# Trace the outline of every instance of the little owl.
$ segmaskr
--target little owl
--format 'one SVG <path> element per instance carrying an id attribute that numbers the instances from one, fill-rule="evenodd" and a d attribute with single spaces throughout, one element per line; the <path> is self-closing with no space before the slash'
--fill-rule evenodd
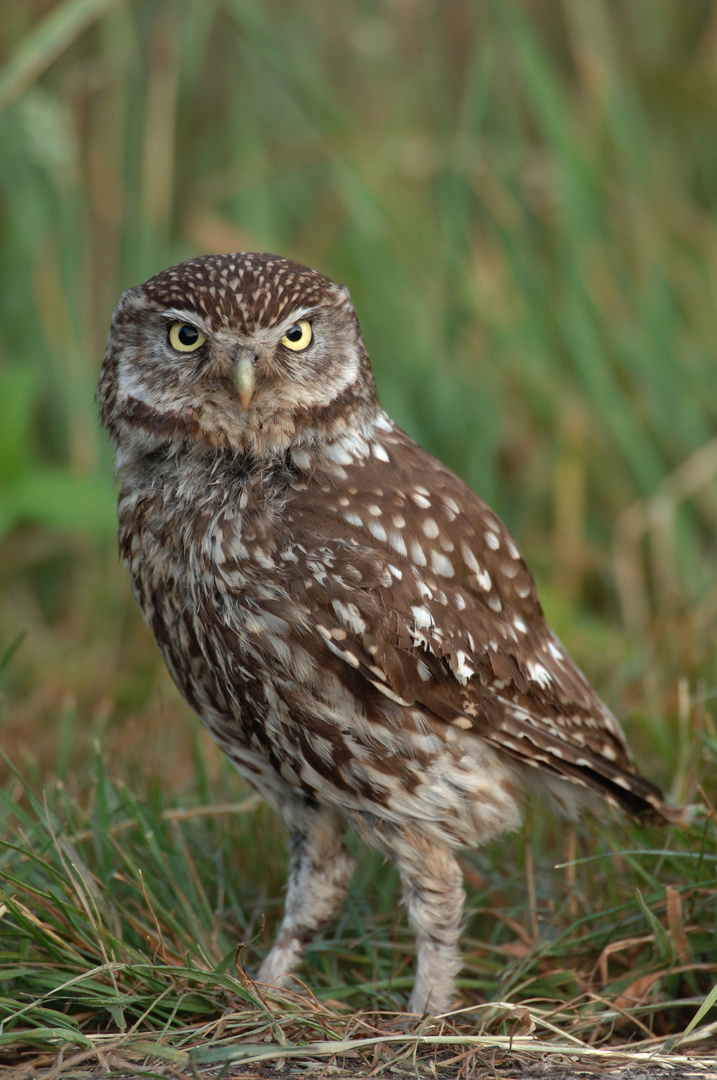
<path id="1" fill-rule="evenodd" d="M 439 1014 L 451 1004 L 465 894 L 455 848 L 475 846 L 518 825 L 522 795 L 537 788 L 572 817 L 598 793 L 634 815 L 649 813 L 675 820 L 659 789 L 637 773 L 622 731 L 546 624 L 531 576 L 503 523 L 460 479 L 399 429 L 381 408 L 356 316 L 346 289 L 302 265 L 274 255 L 240 253 L 197 258 L 166 270 L 124 294 L 114 314 L 98 390 L 102 419 L 115 446 L 119 477 L 119 543 L 140 606 L 176 685 L 240 772 L 280 814 L 290 838 L 290 874 L 282 927 L 257 976 L 260 983 L 283 985 L 310 941 L 331 922 L 346 892 L 354 863 L 342 839 L 347 826 L 396 863 L 417 947 L 417 971 L 409 1010 Z"/>

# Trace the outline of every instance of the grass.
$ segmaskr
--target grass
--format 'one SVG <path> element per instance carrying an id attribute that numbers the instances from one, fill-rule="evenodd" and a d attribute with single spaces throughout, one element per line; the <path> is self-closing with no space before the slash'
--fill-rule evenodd
<path id="1" fill-rule="evenodd" d="M 29 1073 L 63 1053 L 61 1072 L 94 1060 L 139 1062 L 153 1054 L 171 1068 L 190 1070 L 237 1055 L 344 1059 L 380 1069 L 431 1061 L 467 1075 L 476 1048 L 538 1047 L 542 1053 L 617 1053 L 706 1054 L 714 1051 L 716 729 L 717 311 L 714 5 L 628 0 L 616 6 L 574 0 L 323 4 L 320 0 L 156 0 L 9 0 L 4 6 L 0 68 L 0 738 L 13 767 L 4 766 L 1 1053 Z M 305 990 L 281 1005 L 264 999 L 250 981 L 280 912 L 285 863 L 279 826 L 231 774 L 178 698 L 141 623 L 115 555 L 112 463 L 92 398 L 110 314 L 122 289 L 198 251 L 279 250 L 350 284 L 386 408 L 408 431 L 466 478 L 506 519 L 535 571 L 551 623 L 624 723 L 643 771 L 703 811 L 686 834 L 587 823 L 574 840 L 534 807 L 526 833 L 465 859 L 471 909 L 460 992 L 477 1011 L 424 1034 L 450 1040 L 452 1049 L 384 1032 L 388 1015 L 403 1007 L 412 972 L 412 946 L 395 899 L 395 879 L 370 852 L 362 857 L 343 920 L 307 961 Z"/>
<path id="2" fill-rule="evenodd" d="M 47 1054 L 148 1057 L 184 1064 L 299 1056 L 307 1060 L 387 1047 L 411 1048 L 413 1037 L 390 1030 L 412 980 L 413 948 L 395 905 L 393 875 L 377 874 L 377 859 L 364 860 L 337 928 L 311 950 L 302 982 L 280 1002 L 268 1000 L 248 975 L 268 945 L 263 912 L 277 918 L 276 892 L 264 891 L 279 870 L 275 826 L 254 795 L 223 804 L 218 790 L 210 804 L 201 803 L 203 761 L 198 757 L 196 783 L 177 798 L 153 783 L 141 790 L 110 781 L 100 752 L 94 760 L 92 794 L 81 799 L 59 780 L 49 784 L 42 799 L 16 773 L 2 798 L 3 836 L 0 870 L 3 885 L 0 1019 L 0 1054 L 28 1064 L 29 1076 Z M 589 854 L 556 868 L 543 853 L 530 871 L 537 935 L 525 913 L 524 849 L 520 838 L 504 846 L 499 873 L 486 876 L 485 856 L 466 857 L 466 872 L 474 888 L 465 940 L 466 964 L 460 983 L 464 1010 L 422 1031 L 421 1053 L 437 1054 L 439 1047 L 509 1048 L 511 1038 L 524 1050 L 616 1058 L 628 1053 L 682 1056 L 713 1048 L 717 1027 L 713 982 L 717 964 L 717 817 L 709 813 L 686 834 L 644 833 L 637 844 L 634 831 L 593 829 Z M 542 821 L 537 852 L 555 851 L 561 844 L 555 823 Z"/>

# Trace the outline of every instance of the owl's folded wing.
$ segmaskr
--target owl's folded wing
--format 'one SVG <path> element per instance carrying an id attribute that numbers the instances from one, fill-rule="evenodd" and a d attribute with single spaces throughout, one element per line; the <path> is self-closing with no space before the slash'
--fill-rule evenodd
<path id="1" fill-rule="evenodd" d="M 474 493 L 462 485 L 460 511 L 450 523 L 440 517 L 447 503 L 433 487 L 429 506 L 409 529 L 407 512 L 392 517 L 403 522 L 400 543 L 391 543 L 388 516 L 354 511 L 348 523 L 329 506 L 302 508 L 294 534 L 297 564 L 291 577 L 293 594 L 305 613 L 305 622 L 334 657 L 395 706 L 424 710 L 428 715 L 462 731 L 472 731 L 519 761 L 591 788 L 633 814 L 655 812 L 671 821 L 680 813 L 665 805 L 660 789 L 637 773 L 621 728 L 547 626 L 531 576 L 507 530 Z M 400 708 L 391 710 L 395 722 L 400 722 Z M 453 485 L 461 482 L 445 469 Z"/>

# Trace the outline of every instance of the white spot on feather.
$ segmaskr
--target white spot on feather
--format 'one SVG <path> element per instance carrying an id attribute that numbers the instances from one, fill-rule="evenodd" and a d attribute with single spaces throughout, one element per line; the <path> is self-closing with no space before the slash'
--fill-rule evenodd
<path id="1" fill-rule="evenodd" d="M 429 668 L 419 659 L 417 662 L 417 669 L 419 677 L 425 682 L 430 681 L 431 677 L 431 673 Z"/>
<path id="2" fill-rule="evenodd" d="M 464 542 L 461 545 L 461 552 L 467 568 L 477 573 L 480 569 L 480 567 L 471 548 Z"/>
<path id="3" fill-rule="evenodd" d="M 356 604 L 352 603 L 345 604 L 341 601 L 337 599 L 331 600 L 332 606 L 343 623 L 353 632 L 357 634 L 364 634 L 366 625 Z"/>
<path id="4" fill-rule="evenodd" d="M 422 548 L 417 541 L 412 541 L 410 547 L 410 555 L 413 562 L 419 566 L 427 566 L 427 560 Z"/>
<path id="5" fill-rule="evenodd" d="M 451 562 L 443 553 L 433 550 L 431 552 L 431 565 L 435 572 L 444 577 L 453 577 L 455 573 L 454 568 Z"/>
<path id="6" fill-rule="evenodd" d="M 260 564 L 265 569 L 270 569 L 274 568 L 275 564 L 274 560 L 269 556 L 259 547 L 254 547 L 253 552 L 254 560 Z"/>
<path id="7" fill-rule="evenodd" d="M 625 778 L 618 774 L 611 778 L 612 781 L 623 788 L 628 791 L 632 791 L 632 787 Z"/>
<path id="8" fill-rule="evenodd" d="M 388 538 L 391 545 L 398 553 L 404 556 L 407 556 L 407 550 L 405 542 L 399 531 L 391 530 L 388 535 Z"/>
<path id="9" fill-rule="evenodd" d="M 381 542 L 387 542 L 387 534 L 385 529 L 381 523 L 375 520 L 371 520 L 368 524 L 368 530 L 375 538 Z"/>
<path id="10" fill-rule="evenodd" d="M 426 628 L 431 627 L 433 623 L 433 620 L 430 611 L 423 607 L 414 605 L 410 609 L 413 616 L 418 626 Z"/>
<path id="11" fill-rule="evenodd" d="M 548 645 L 548 649 L 555 660 L 559 661 L 563 661 L 565 658 L 565 654 L 562 649 L 553 642 L 549 640 Z"/>
<path id="12" fill-rule="evenodd" d="M 411 703 L 402 698 L 389 688 L 388 686 L 373 680 L 369 680 L 383 695 L 398 704 L 405 706 L 411 705 Z"/>
<path id="13" fill-rule="evenodd" d="M 303 449 L 294 449 L 292 452 L 292 459 L 294 463 L 298 468 L 306 470 L 310 467 L 311 461 L 310 457 L 307 451 Z"/>
<path id="14" fill-rule="evenodd" d="M 355 459 L 341 442 L 328 443 L 324 448 L 325 455 L 333 462 L 340 465 L 348 465 L 353 464 Z"/>
<path id="15" fill-rule="evenodd" d="M 335 644 L 331 637 L 331 632 L 320 624 L 317 624 L 316 627 L 319 633 L 332 653 L 343 660 L 345 653 L 339 646 Z"/>
<path id="16" fill-rule="evenodd" d="M 467 657 L 465 652 L 461 650 L 457 650 L 456 655 L 456 673 L 459 680 L 464 684 L 475 674 L 475 670 L 468 662 Z"/>
<path id="17" fill-rule="evenodd" d="M 530 679 L 535 682 L 543 688 L 548 689 L 552 683 L 550 673 L 540 662 L 529 660 L 526 665 Z"/>

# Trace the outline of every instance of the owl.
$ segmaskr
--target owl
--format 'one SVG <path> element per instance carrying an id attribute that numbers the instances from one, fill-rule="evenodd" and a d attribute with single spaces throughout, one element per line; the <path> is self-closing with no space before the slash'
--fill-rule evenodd
<path id="1" fill-rule="evenodd" d="M 530 573 L 502 521 L 454 473 L 414 442 L 381 408 L 360 329 L 347 289 L 297 262 L 265 253 L 202 256 L 166 270 L 123 295 L 114 314 L 98 390 L 102 421 L 116 449 L 120 549 L 140 608 L 178 688 L 239 771 L 280 814 L 289 836 L 290 872 L 283 921 L 257 976 L 260 983 L 283 986 L 311 939 L 331 923 L 346 893 L 354 863 L 343 838 L 348 827 L 395 863 L 417 949 L 417 970 L 408 1010 L 436 1015 L 451 1007 L 465 893 L 455 849 L 476 846 L 519 825 L 523 796 L 536 789 L 572 817 L 598 795 L 634 814 L 677 819 L 657 787 L 637 772 L 622 730 L 547 626 Z"/>

